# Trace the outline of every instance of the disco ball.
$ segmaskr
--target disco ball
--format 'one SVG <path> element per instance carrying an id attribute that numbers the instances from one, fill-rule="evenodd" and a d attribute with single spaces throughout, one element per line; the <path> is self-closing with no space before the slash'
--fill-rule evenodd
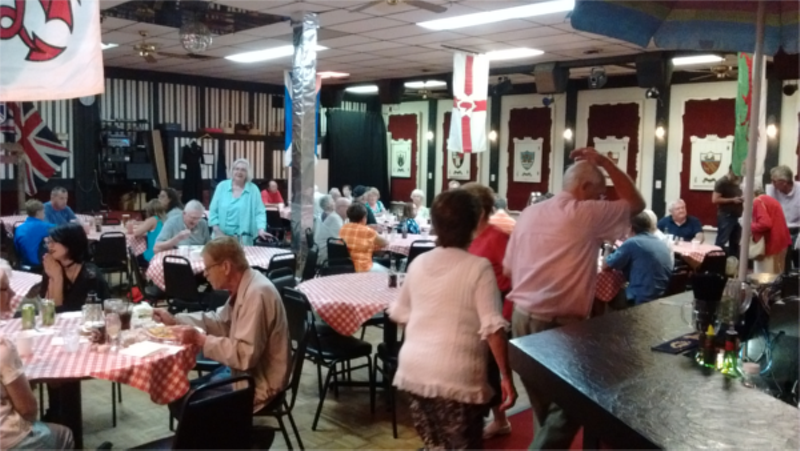
<path id="1" fill-rule="evenodd" d="M 181 43 L 184 49 L 191 53 L 201 53 L 208 49 L 212 43 L 212 36 L 208 27 L 202 23 L 194 21 L 181 27 L 180 32 L 180 37 Z"/>

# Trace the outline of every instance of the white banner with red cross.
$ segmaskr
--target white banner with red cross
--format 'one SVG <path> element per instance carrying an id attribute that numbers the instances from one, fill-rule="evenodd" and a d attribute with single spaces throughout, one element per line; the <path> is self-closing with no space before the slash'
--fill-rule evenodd
<path id="1" fill-rule="evenodd" d="M 489 61 L 487 55 L 456 52 L 454 56 L 453 90 L 454 102 L 447 148 L 449 152 L 474 153 L 486 151 L 488 147 L 488 142 L 486 130 L 488 84 L 489 74 Z"/>
<path id="2" fill-rule="evenodd" d="M 2 69 L 0 73 L 0 101 L 10 101 L 14 102 L 65 99 L 101 94 L 104 89 L 104 78 L 100 22 L 99 0 L 17 0 L 0 2 L 0 54 L 2 58 Z"/>

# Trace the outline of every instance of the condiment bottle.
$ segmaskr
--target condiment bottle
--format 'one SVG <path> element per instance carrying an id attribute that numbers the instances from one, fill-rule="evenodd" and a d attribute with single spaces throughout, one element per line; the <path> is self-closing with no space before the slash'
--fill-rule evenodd
<path id="1" fill-rule="evenodd" d="M 709 325 L 706 332 L 706 337 L 705 341 L 703 345 L 703 362 L 705 367 L 712 368 L 716 368 L 716 349 L 714 343 L 715 333 L 712 325 Z"/>
<path id="2" fill-rule="evenodd" d="M 722 366 L 720 370 L 722 373 L 732 377 L 737 377 L 741 376 L 738 366 L 738 335 L 736 331 L 730 328 L 726 333 L 725 351 Z"/>

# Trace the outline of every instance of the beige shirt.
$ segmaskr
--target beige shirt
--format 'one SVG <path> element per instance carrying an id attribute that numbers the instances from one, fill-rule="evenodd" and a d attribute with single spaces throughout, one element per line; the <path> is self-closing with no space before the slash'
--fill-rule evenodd
<path id="1" fill-rule="evenodd" d="M 201 312 L 177 315 L 176 319 L 179 323 L 193 325 L 204 329 L 208 334 L 203 350 L 204 356 L 231 368 L 231 372 L 234 376 L 246 373 L 253 377 L 255 381 L 254 411 L 260 410 L 287 385 L 291 369 L 289 329 L 285 312 L 280 296 L 272 283 L 264 276 L 256 271 L 249 269 L 244 273 L 236 294 L 234 306 L 230 307 L 233 298 L 215 312 Z"/>

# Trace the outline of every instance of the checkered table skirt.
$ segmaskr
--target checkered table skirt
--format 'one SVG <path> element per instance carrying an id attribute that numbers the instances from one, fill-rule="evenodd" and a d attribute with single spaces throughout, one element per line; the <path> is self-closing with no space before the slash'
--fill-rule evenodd
<path id="1" fill-rule="evenodd" d="M 595 298 L 605 302 L 611 301 L 625 285 L 626 281 L 624 274 L 616 270 L 599 271 L 596 281 L 596 285 Z"/>
<path id="2" fill-rule="evenodd" d="M 187 345 L 180 351 L 174 354 L 162 352 L 146 357 L 133 357 L 109 352 L 101 353 L 91 350 L 89 343 L 82 343 L 77 353 L 66 353 L 61 346 L 51 345 L 52 338 L 59 336 L 62 329 L 81 327 L 82 318 L 73 316 L 68 318 L 59 315 L 54 326 L 54 334 L 38 335 L 34 338 L 33 355 L 23 358 L 24 372 L 29 380 L 80 379 L 89 377 L 107 380 L 132 386 L 149 394 L 152 401 L 158 404 L 166 404 L 183 396 L 189 389 L 188 373 L 194 366 L 198 349 Z M 8 337 L 14 337 L 21 327 L 21 319 L 15 319 L 0 325 L 0 332 Z"/>
<path id="3" fill-rule="evenodd" d="M 347 336 L 354 334 L 368 320 L 378 313 L 386 309 L 395 299 L 399 293 L 399 288 L 388 288 L 388 273 L 354 273 L 316 278 L 300 283 L 297 288 L 307 296 L 312 306 L 322 319 L 340 334 Z"/>
<path id="4" fill-rule="evenodd" d="M 723 250 L 719 246 L 708 244 L 700 244 L 694 248 L 691 242 L 681 241 L 673 245 L 673 251 L 681 255 L 686 262 L 693 268 L 699 267 L 702 263 L 706 255 L 713 252 L 722 252 Z"/>
<path id="5" fill-rule="evenodd" d="M 17 309 L 19 305 L 31 288 L 40 283 L 42 279 L 41 275 L 20 271 L 13 271 L 10 281 L 10 287 L 14 294 L 10 300 L 10 312 L 5 315 L 7 317 L 11 317 Z"/>
<path id="6" fill-rule="evenodd" d="M 182 250 L 172 250 L 159 253 L 153 256 L 146 273 L 147 277 L 157 286 L 164 291 L 165 285 L 163 265 L 163 257 L 170 255 L 180 256 L 186 258 L 190 263 L 195 274 L 201 274 L 205 267 L 202 258 L 197 255 L 193 255 Z M 267 269 L 273 256 L 291 252 L 285 249 L 251 246 L 245 246 L 244 249 L 246 257 L 251 266 L 260 266 Z"/>
<path id="7" fill-rule="evenodd" d="M 430 240 L 435 242 L 436 238 L 435 236 L 429 236 L 423 239 L 423 235 L 410 234 L 404 239 L 399 233 L 393 238 L 390 236 L 388 245 L 381 249 L 384 250 L 408 256 L 411 244 L 415 241 L 424 240 Z"/>

